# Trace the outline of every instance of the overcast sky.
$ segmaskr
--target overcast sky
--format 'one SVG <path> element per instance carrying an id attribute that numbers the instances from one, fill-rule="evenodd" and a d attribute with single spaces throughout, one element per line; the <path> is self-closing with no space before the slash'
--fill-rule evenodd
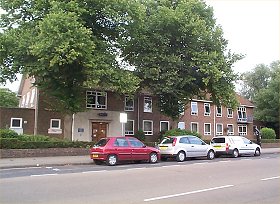
<path id="1" fill-rule="evenodd" d="M 246 55 L 244 59 L 235 64 L 233 68 L 234 72 L 244 72 L 253 69 L 258 64 L 264 63 L 264 64 L 268 65 L 273 61 L 280 59 L 280 0 L 204 0 L 208 5 L 212 6 L 214 10 L 214 14 L 218 24 L 222 26 L 224 32 L 224 36 L 228 41 L 228 47 L 232 52 Z M 7 87 L 13 91 L 18 91 L 19 82 L 12 84 L 7 84 Z"/>

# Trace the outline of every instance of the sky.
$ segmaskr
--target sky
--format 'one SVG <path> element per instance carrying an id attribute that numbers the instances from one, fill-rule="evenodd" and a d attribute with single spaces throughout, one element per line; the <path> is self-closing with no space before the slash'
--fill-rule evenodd
<path id="1" fill-rule="evenodd" d="M 262 63 L 268 65 L 272 62 L 280 59 L 280 0 L 204 0 L 206 4 L 213 7 L 214 11 L 214 17 L 216 18 L 217 24 L 221 25 L 224 32 L 224 37 L 228 42 L 228 48 L 231 52 L 245 55 L 245 58 L 234 64 L 233 69 L 235 73 L 241 73 L 252 70 L 257 65 Z M 6 87 L 13 91 L 17 92 L 20 82 L 18 81 L 12 84 L 8 83 Z"/>

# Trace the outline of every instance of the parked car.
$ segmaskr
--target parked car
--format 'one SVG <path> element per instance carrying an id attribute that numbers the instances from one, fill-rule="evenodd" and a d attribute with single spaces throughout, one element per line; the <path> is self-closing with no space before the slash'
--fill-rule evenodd
<path id="1" fill-rule="evenodd" d="M 136 138 L 132 137 L 107 137 L 99 140 L 90 150 L 90 156 L 96 164 L 101 164 L 102 162 L 106 162 L 106 164 L 111 166 L 116 165 L 118 161 L 126 161 L 130 160 L 135 161 L 140 161 L 145 160 L 151 163 L 157 163 L 160 158 L 160 152 L 158 149 L 144 145 L 141 141 Z"/>
<path id="2" fill-rule="evenodd" d="M 176 158 L 177 161 L 181 162 L 185 160 L 186 158 L 197 157 L 206 157 L 209 159 L 214 159 L 215 157 L 215 152 L 213 147 L 207 144 L 199 138 L 195 136 L 189 135 L 186 135 L 182 136 L 175 136 L 165 137 L 158 146 L 160 150 L 161 158 L 164 162 L 168 158 Z"/>
<path id="3" fill-rule="evenodd" d="M 231 155 L 236 158 L 238 156 L 247 154 L 248 155 L 260 156 L 261 154 L 261 147 L 257 144 L 254 143 L 248 139 L 244 137 L 240 136 L 216 136 L 218 137 L 213 137 L 210 143 L 214 148 L 216 153 L 217 158 L 221 155 Z"/>

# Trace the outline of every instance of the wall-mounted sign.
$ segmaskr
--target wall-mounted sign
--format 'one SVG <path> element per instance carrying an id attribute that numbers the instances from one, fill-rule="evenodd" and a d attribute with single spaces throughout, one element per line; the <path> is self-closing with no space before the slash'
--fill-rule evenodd
<path id="1" fill-rule="evenodd" d="M 109 115 L 105 112 L 101 112 L 103 113 L 98 113 L 98 116 L 105 117 Z"/>
<path id="2" fill-rule="evenodd" d="M 78 132 L 84 132 L 84 128 L 78 128 Z"/>

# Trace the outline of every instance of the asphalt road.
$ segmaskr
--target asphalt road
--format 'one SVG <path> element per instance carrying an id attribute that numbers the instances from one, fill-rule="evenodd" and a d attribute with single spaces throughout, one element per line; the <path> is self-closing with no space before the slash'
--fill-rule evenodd
<path id="1" fill-rule="evenodd" d="M 106 203 L 112 203 L 116 204 L 131 203 L 135 204 L 142 203 L 152 204 L 159 203 L 186 203 L 190 204 L 197 203 L 217 204 L 246 203 L 265 203 L 278 204 L 280 200 L 280 154 L 270 154 L 258 157 L 226 158 L 221 158 L 210 161 L 202 159 L 186 161 L 182 163 L 178 163 L 174 161 L 162 162 L 154 165 L 150 164 L 124 164 L 112 167 L 103 165 L 99 166 L 93 165 L 67 166 L 27 168 L 1 169 L 0 188 L 0 203 L 45 203 L 55 203 L 59 204 L 64 203 L 70 204 L 83 203 L 95 203 L 99 204 Z"/>

